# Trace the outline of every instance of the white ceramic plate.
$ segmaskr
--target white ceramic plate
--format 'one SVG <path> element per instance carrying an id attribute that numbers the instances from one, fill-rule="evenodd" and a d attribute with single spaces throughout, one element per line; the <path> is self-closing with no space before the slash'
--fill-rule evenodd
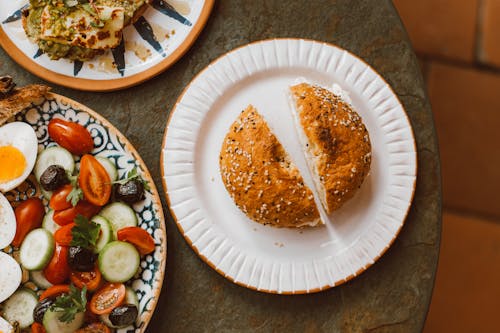
<path id="1" fill-rule="evenodd" d="M 45 54 L 39 53 L 38 46 L 27 38 L 21 23 L 21 9 L 28 5 L 28 0 L 5 0 L 1 2 L 0 19 L 0 44 L 11 57 L 22 66 L 36 75 L 54 83 L 80 90 L 103 91 L 114 90 L 131 86 L 144 81 L 156 75 L 166 69 L 181 57 L 194 42 L 204 26 L 212 9 L 214 0 L 153 0 L 141 18 L 133 25 L 124 28 L 124 52 L 117 51 L 118 58 L 110 51 L 88 62 L 75 62 L 64 59 L 52 60 Z M 120 61 L 121 56 L 124 61 Z"/>
<path id="2" fill-rule="evenodd" d="M 166 130 L 162 155 L 163 180 L 170 208 L 181 232 L 198 255 L 213 268 L 235 283 L 261 291 L 277 293 L 310 293 L 338 285 L 361 273 L 378 259 L 391 245 L 403 224 L 412 200 L 416 178 L 416 150 L 410 123 L 398 99 L 386 82 L 366 63 L 346 51 L 335 46 L 313 41 L 293 39 L 278 39 L 254 43 L 232 51 L 212 63 L 191 82 L 177 102 Z M 220 177 L 218 157 L 223 140 L 231 124 L 248 104 L 253 104 L 264 117 L 301 171 L 308 186 L 313 187 L 294 127 L 287 95 L 288 86 L 303 79 L 327 87 L 337 84 L 347 93 L 354 107 L 362 117 L 369 132 L 372 144 L 372 161 L 371 172 L 354 198 L 329 217 L 325 227 L 306 229 L 279 229 L 254 223 L 236 207 L 226 190 Z"/>

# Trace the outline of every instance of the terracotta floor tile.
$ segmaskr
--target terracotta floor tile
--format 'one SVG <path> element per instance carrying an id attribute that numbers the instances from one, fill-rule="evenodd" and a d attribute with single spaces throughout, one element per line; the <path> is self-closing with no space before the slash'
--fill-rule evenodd
<path id="1" fill-rule="evenodd" d="M 445 332 L 462 333 L 500 332 L 500 324 L 498 313 L 500 306 L 500 221 L 493 222 L 472 218 L 463 217 L 446 212 L 443 217 L 443 225 L 440 256 L 435 286 L 432 301 L 425 328 L 423 333 L 441 333 Z"/>
<path id="2" fill-rule="evenodd" d="M 428 71 L 428 89 L 434 115 L 439 141 L 441 157 L 443 182 L 443 197 L 445 206 L 462 210 L 475 211 L 500 218 L 500 75 L 431 62 Z"/>
<path id="3" fill-rule="evenodd" d="M 397 9 L 405 25 L 415 50 L 420 53 L 434 55 L 471 62 L 474 58 L 474 54 L 478 0 L 392 0 Z"/>
<path id="4" fill-rule="evenodd" d="M 479 57 L 482 62 L 492 65 L 500 67 L 500 45 L 499 41 L 500 35 L 500 0 L 484 0 L 481 11 L 481 16 L 483 17 L 481 25 L 481 39 L 480 43 L 481 47 L 479 51 Z"/>

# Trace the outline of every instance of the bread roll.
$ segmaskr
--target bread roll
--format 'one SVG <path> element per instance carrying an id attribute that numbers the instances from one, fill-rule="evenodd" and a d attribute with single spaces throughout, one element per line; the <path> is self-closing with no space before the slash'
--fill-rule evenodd
<path id="1" fill-rule="evenodd" d="M 44 101 L 45 96 L 49 93 L 51 88 L 43 85 L 33 84 L 35 85 L 30 85 L 20 88 L 14 88 L 6 94 L 0 93 L 0 125 L 4 124 L 8 119 L 34 104 L 39 104 Z"/>
<path id="2" fill-rule="evenodd" d="M 314 226 L 322 224 L 311 190 L 305 185 L 302 176 L 281 144 L 272 132 L 263 118 L 253 106 L 248 106 L 239 116 L 232 125 L 224 140 L 220 154 L 220 171 L 224 185 L 237 206 L 251 219 L 259 223 L 279 227 L 291 227 Z"/>
<path id="3" fill-rule="evenodd" d="M 310 171 L 323 206 L 328 213 L 332 212 L 339 208 L 352 197 L 363 182 L 370 169 L 371 159 L 371 145 L 368 132 L 359 115 L 353 110 L 352 106 L 330 91 L 318 86 L 314 86 L 307 83 L 302 83 L 291 87 L 292 107 L 297 130 L 302 143 Z"/>

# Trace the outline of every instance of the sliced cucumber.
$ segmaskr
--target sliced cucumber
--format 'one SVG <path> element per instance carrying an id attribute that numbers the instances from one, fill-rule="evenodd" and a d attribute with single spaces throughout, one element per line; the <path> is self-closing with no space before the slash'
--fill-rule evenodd
<path id="1" fill-rule="evenodd" d="M 107 219 L 101 216 L 97 215 L 93 217 L 91 221 L 97 223 L 100 227 L 100 233 L 95 248 L 95 252 L 98 253 L 104 248 L 104 246 L 113 240 L 113 235 L 111 225 Z"/>
<path id="2" fill-rule="evenodd" d="M 54 146 L 44 149 L 38 156 L 34 169 L 35 176 L 38 182 L 42 174 L 49 166 L 54 165 L 58 165 L 62 167 L 71 173 L 75 170 L 75 162 L 71 153 L 67 150 L 58 146 Z"/>
<path id="3" fill-rule="evenodd" d="M 3 309 L 4 313 L 3 314 L 4 318 L 12 324 L 16 322 L 18 323 L 20 328 L 23 329 L 28 327 L 34 322 L 33 311 L 38 302 L 38 298 L 36 294 L 32 290 L 25 288 L 21 288 L 12 295 L 4 304 Z"/>
<path id="4" fill-rule="evenodd" d="M 109 243 L 103 248 L 99 254 L 98 261 L 99 268 L 104 278 L 110 282 L 125 282 L 132 278 L 135 275 L 139 268 L 140 260 L 140 256 L 138 251 L 132 244 L 120 241 L 114 241 Z"/>
<path id="5" fill-rule="evenodd" d="M 42 194 L 45 199 L 50 200 L 53 194 L 53 192 L 52 191 L 48 191 L 44 190 L 40 185 L 40 190 Z"/>
<path id="6" fill-rule="evenodd" d="M 73 333 L 77 330 L 83 325 L 85 317 L 83 312 L 76 313 L 75 318 L 70 322 L 66 323 L 59 320 L 61 313 L 53 311 L 49 308 L 44 315 L 43 320 L 43 325 L 47 333 Z"/>
<path id="7" fill-rule="evenodd" d="M 43 218 L 42 227 L 47 230 L 53 234 L 58 230 L 61 226 L 54 222 L 53 218 L 54 212 L 54 210 L 50 209 L 49 210 Z"/>
<path id="8" fill-rule="evenodd" d="M 126 287 L 126 296 L 125 300 L 126 304 L 132 304 L 136 306 L 139 310 L 139 303 L 137 294 L 131 287 L 127 286 Z"/>
<path id="9" fill-rule="evenodd" d="M 136 293 L 132 288 L 127 286 L 126 289 L 126 295 L 125 299 L 124 304 L 132 304 L 136 306 L 139 311 L 139 305 L 138 298 Z M 111 322 L 109 318 L 109 314 L 101 314 L 100 317 L 101 321 L 108 326 L 114 328 L 122 328 L 127 326 L 119 326 L 115 325 Z"/>
<path id="10" fill-rule="evenodd" d="M 47 289 L 53 286 L 53 284 L 48 281 L 45 277 L 43 271 L 30 271 L 29 273 L 30 279 L 36 286 L 42 289 Z"/>
<path id="11" fill-rule="evenodd" d="M 42 270 L 48 263 L 51 259 L 54 251 L 55 243 L 53 235 L 50 232 L 43 228 L 39 228 L 33 230 L 27 235 L 20 248 L 20 262 L 22 266 L 28 270 Z"/>
<path id="12" fill-rule="evenodd" d="M 138 219 L 135 212 L 131 207 L 124 203 L 120 202 L 116 202 L 110 204 L 106 206 L 101 210 L 100 215 L 106 218 L 110 222 L 113 232 L 114 239 L 117 239 L 116 236 L 117 231 L 125 227 L 137 226 L 138 222 Z"/>
<path id="13" fill-rule="evenodd" d="M 107 172 L 111 180 L 112 181 L 116 181 L 118 178 L 118 172 L 116 167 L 114 163 L 109 159 L 105 157 L 97 156 L 95 157 L 104 168 Z"/>

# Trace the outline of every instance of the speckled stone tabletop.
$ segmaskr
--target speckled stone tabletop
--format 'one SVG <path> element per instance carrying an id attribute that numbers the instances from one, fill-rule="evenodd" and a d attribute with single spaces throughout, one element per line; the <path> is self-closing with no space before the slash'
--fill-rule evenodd
<path id="1" fill-rule="evenodd" d="M 334 43 L 352 52 L 365 60 L 387 80 L 401 100 L 410 118 L 417 144 L 418 156 L 418 180 L 412 207 L 403 229 L 394 244 L 379 261 L 359 276 L 345 284 L 317 294 L 290 296 L 262 294 L 233 284 L 202 262 L 183 239 L 169 213 L 162 194 L 162 199 L 167 219 L 168 257 L 164 286 L 148 332 L 418 332 L 422 331 L 431 298 L 439 250 L 441 223 L 441 189 L 439 155 L 431 111 L 417 61 L 399 17 L 390 0 L 319 0 L 305 1 L 259 0 L 248 1 L 220 0 L 216 4 L 206 27 L 192 48 L 178 63 L 162 74 L 139 86 L 113 93 L 98 93 L 82 92 L 52 85 L 55 92 L 77 100 L 102 114 L 129 138 L 146 162 L 159 189 L 162 190 L 159 159 L 164 129 L 169 113 L 182 90 L 197 73 L 212 61 L 229 50 L 253 41 L 275 37 L 301 37 Z M 0 49 L 0 73 L 13 75 L 19 85 L 43 81 L 22 69 Z"/>

